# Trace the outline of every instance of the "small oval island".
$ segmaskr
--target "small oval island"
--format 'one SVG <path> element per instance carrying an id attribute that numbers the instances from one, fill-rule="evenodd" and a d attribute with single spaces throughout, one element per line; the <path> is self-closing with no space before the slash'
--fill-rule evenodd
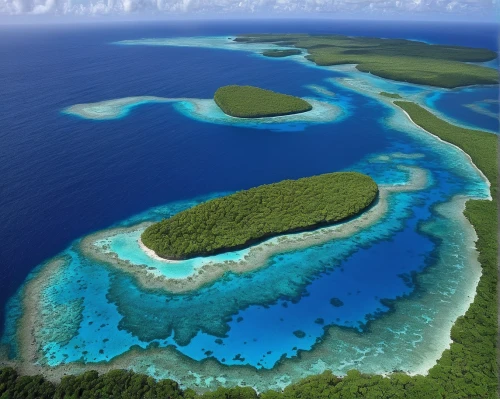
<path id="1" fill-rule="evenodd" d="M 274 57 L 278 58 L 291 56 L 294 55 L 299 55 L 303 52 L 299 49 L 291 49 L 281 50 L 275 49 L 271 49 L 263 52 L 262 54 L 267 57 Z"/>
<path id="2" fill-rule="evenodd" d="M 309 111 L 313 108 L 310 103 L 298 97 L 279 93 L 252 86 L 229 85 L 221 87 L 215 92 L 214 99 L 223 112 L 230 116 L 242 118 L 255 118 L 281 116 L 295 114 Z"/>
<path id="3" fill-rule="evenodd" d="M 371 177 L 357 172 L 337 172 L 293 180 L 286 180 L 276 183 L 256 187 L 202 203 L 148 227 L 141 235 L 142 243 L 162 258 L 174 260 L 187 259 L 200 256 L 207 256 L 240 249 L 277 235 L 311 230 L 349 219 L 359 214 L 374 202 L 378 194 L 378 186 Z"/>

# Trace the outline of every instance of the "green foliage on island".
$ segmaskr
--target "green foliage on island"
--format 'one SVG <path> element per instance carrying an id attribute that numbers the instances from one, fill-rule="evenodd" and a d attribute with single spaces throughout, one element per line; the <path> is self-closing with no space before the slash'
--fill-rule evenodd
<path id="1" fill-rule="evenodd" d="M 498 249 L 498 136 L 491 133 L 459 127 L 442 120 L 417 104 L 410 102 L 396 101 L 395 104 L 405 110 L 415 123 L 436 136 L 459 147 L 467 153 L 488 179 L 491 185 L 490 190 L 493 201 L 481 200 L 468 200 L 464 214 L 474 227 L 478 236 L 476 244 L 482 269 L 482 275 L 479 282 L 474 300 L 464 316 L 459 318 L 451 329 L 452 345 L 443 354 L 436 366 L 431 369 L 427 379 L 436 381 L 445 391 L 444 398 L 497 398 L 498 371 L 496 352 L 498 325 L 497 281 Z"/>
<path id="2" fill-rule="evenodd" d="M 339 172 L 292 180 L 286 180 L 272 184 L 264 185 L 227 196 L 211 200 L 181 212 L 149 227 L 144 231 L 141 237 L 143 243 L 162 257 L 172 259 L 184 259 L 192 257 L 219 253 L 244 247 L 267 238 L 281 234 L 308 230 L 338 222 L 357 215 L 373 203 L 378 193 L 377 184 L 368 176 L 355 172 Z"/>
<path id="3" fill-rule="evenodd" d="M 404 98 L 399 95 L 400 94 L 395 93 L 383 92 L 378 93 L 382 96 L 387 97 L 393 99 L 401 99 Z"/>
<path id="4" fill-rule="evenodd" d="M 496 192 L 496 178 L 498 171 L 498 163 L 496 153 L 498 140 L 498 136 L 494 134 L 482 131 L 459 127 L 451 124 L 439 118 L 424 108 L 412 102 L 402 101 L 396 101 L 393 103 L 403 109 L 417 125 L 421 126 L 425 130 L 437 136 L 443 140 L 455 145 L 464 150 L 472 159 L 477 166 L 486 176 L 492 185 L 492 195 L 495 196 Z"/>
<path id="5" fill-rule="evenodd" d="M 470 62 L 483 62 L 495 59 L 498 55 L 492 50 L 445 45 L 435 45 L 403 39 L 386 39 L 332 35 L 317 36 L 313 35 L 265 35 L 259 34 L 240 37 L 238 41 L 252 43 L 260 42 L 282 44 L 286 43 L 295 47 L 305 49 L 309 54 L 307 58 L 318 65 L 324 66 L 346 64 L 357 64 L 356 68 L 361 71 L 368 72 L 381 77 L 394 80 L 434 86 L 448 88 L 478 84 L 498 84 L 498 74 L 495 69 L 466 63 Z"/>
<path id="6" fill-rule="evenodd" d="M 270 49 L 272 50 L 267 50 L 262 53 L 264 56 L 269 57 L 286 57 L 294 55 L 299 55 L 303 52 L 302 51 L 298 49 L 292 49 L 280 50 Z"/>
<path id="7" fill-rule="evenodd" d="M 493 201 L 469 200 L 464 213 L 474 227 L 478 236 L 476 244 L 482 269 L 482 273 L 474 300 L 465 315 L 457 320 L 451 331 L 452 344 L 426 376 L 411 376 L 398 372 L 385 376 L 363 374 L 354 370 L 349 371 L 345 377 L 337 377 L 328 371 L 302 380 L 285 388 L 283 392 L 270 391 L 259 394 L 249 387 L 222 388 L 202 394 L 196 394 L 192 389 L 182 390 L 176 382 L 169 380 L 155 381 L 152 377 L 121 370 L 114 370 L 101 375 L 92 370 L 77 376 L 65 376 L 57 385 L 39 376 L 20 376 L 11 368 L 0 369 L 0 399 L 71 399 L 75 398 L 100 399 L 249 399 L 338 399 L 377 398 L 438 399 L 497 398 L 497 376 L 496 349 L 498 312 L 497 295 L 498 237 L 498 204 L 497 200 L 498 180 L 498 142 L 495 134 L 462 128 L 447 123 L 415 104 L 408 102 L 395 102 L 408 113 L 415 123 L 444 140 L 453 143 L 467 152 L 491 182 Z M 318 324 L 325 321 L 318 319 Z"/>
<path id="8" fill-rule="evenodd" d="M 269 117 L 287 115 L 309 111 L 313 108 L 308 102 L 300 98 L 293 96 L 279 93 L 251 86 L 245 86 L 232 85 L 219 88 L 214 95 L 214 100 L 224 113 L 234 117 L 247 118 Z"/>

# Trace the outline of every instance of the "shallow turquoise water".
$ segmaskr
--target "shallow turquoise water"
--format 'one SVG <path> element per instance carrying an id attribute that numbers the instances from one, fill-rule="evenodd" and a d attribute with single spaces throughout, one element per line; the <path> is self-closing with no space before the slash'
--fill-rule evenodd
<path id="1" fill-rule="evenodd" d="M 396 165 L 417 166 L 427 171 L 428 183 L 424 190 L 390 195 L 388 213 L 375 224 L 348 237 L 305 249 L 272 256 L 264 268 L 241 275 L 229 273 L 220 279 L 191 293 L 172 295 L 141 288 L 133 278 L 114 269 L 86 258 L 79 251 L 78 240 L 60 254 L 68 261 L 42 295 L 42 308 L 47 310 L 44 326 L 37 333 L 44 350 L 43 362 L 53 366 L 65 363 L 83 361 L 90 363 L 110 360 L 126 352 L 134 345 L 145 348 L 153 343 L 160 347 L 174 345 L 179 352 L 196 361 L 211 357 L 223 364 L 269 369 L 303 351 L 313 351 L 325 335 L 325 326 L 333 327 L 339 336 L 331 350 L 336 361 L 325 366 L 340 374 L 353 367 L 368 372 L 385 372 L 397 366 L 411 372 L 422 371 L 423 358 L 436 359 L 446 346 L 450 328 L 440 320 L 457 317 L 467 301 L 463 296 L 474 290 L 470 285 L 478 275 L 466 247 L 471 245 L 470 233 L 456 216 L 462 211 L 456 208 L 441 214 L 436 209 L 458 195 L 474 198 L 488 198 L 488 186 L 461 151 L 439 141 L 412 125 L 405 117 L 373 96 L 383 90 L 420 98 L 428 94 L 428 88 L 392 82 L 342 69 L 318 81 L 316 74 L 320 68 L 302 66 L 305 75 L 324 92 L 316 91 L 316 98 L 336 104 L 342 111 L 342 118 L 320 124 L 289 121 L 272 126 L 252 121 L 237 125 L 221 119 L 209 109 L 200 118 L 191 102 L 167 111 L 208 135 L 224 134 L 237 135 L 244 141 L 249 134 L 259 134 L 267 158 L 265 165 L 279 168 L 286 150 L 291 154 L 287 170 L 310 174 L 313 163 L 330 170 L 355 170 L 369 174 L 381 185 L 404 185 L 409 176 Z M 136 243 L 138 232 L 109 239 L 112 251 L 133 264 L 153 266 L 170 278 L 185 278 L 200 266 L 201 260 L 192 260 L 172 266 L 145 256 Z M 128 226 L 144 221 L 156 221 L 223 193 L 215 190 L 210 194 L 193 199 L 171 202 L 125 219 L 111 227 Z M 218 157 L 236 154 L 247 156 L 254 166 L 253 174 L 266 174 L 263 158 L 253 158 L 246 149 L 232 143 Z M 18 316 L 21 291 L 10 302 L 8 320 L 3 342 L 12 341 Z M 119 120 L 99 123 L 117 123 L 138 118 L 146 107 L 119 114 Z M 369 92 L 342 84 L 340 79 L 352 79 L 373 89 Z M 398 323 L 398 306 L 405 306 L 410 310 L 403 326 Z M 245 251 L 220 255 L 218 259 L 237 260 Z M 265 60 L 273 69 L 295 60 Z M 308 157 L 304 157 L 304 142 L 296 141 L 305 136 L 312 146 Z M 433 295 L 442 300 L 425 307 L 421 300 Z M 57 322 L 51 321 L 50 309 L 57 310 Z M 158 103 L 158 113 L 170 106 Z M 226 191 L 234 191 L 234 187 L 222 185 Z M 310 95 L 310 88 L 304 87 L 304 95 Z M 439 262 L 451 256 L 454 262 Z M 168 371 L 156 369 L 160 376 Z M 219 141 L 230 142 L 228 135 Z M 397 359 L 393 355 L 404 350 Z M 370 329 L 376 320 L 377 329 Z M 332 99 L 328 91 L 336 93 Z"/>

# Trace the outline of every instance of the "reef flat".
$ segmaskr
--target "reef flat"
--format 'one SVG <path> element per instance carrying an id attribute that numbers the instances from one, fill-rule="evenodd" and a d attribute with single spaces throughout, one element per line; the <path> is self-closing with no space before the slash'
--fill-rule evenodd
<path id="1" fill-rule="evenodd" d="M 68 115 L 76 116 L 83 119 L 96 120 L 111 120 L 125 118 L 132 109 L 141 105 L 151 103 L 172 103 L 175 109 L 187 117 L 201 121 L 211 123 L 233 125 L 254 128 L 271 128 L 279 130 L 289 130 L 288 125 L 295 124 L 295 130 L 303 130 L 308 124 L 333 122 L 340 119 L 343 113 L 340 107 L 332 103 L 309 98 L 305 99 L 313 106 L 311 110 L 300 113 L 270 117 L 249 118 L 249 119 L 235 117 L 225 114 L 212 99 L 167 98 L 143 96 L 141 97 L 130 97 L 83 104 L 76 104 L 66 108 L 62 112 Z"/>
<path id="2" fill-rule="evenodd" d="M 465 105 L 465 106 L 474 111 L 480 114 L 481 114 L 494 118 L 498 118 L 498 113 L 488 109 L 488 106 L 496 104 L 498 107 L 499 101 L 497 100 L 485 100 L 485 101 L 473 103 Z"/>
<path id="3" fill-rule="evenodd" d="M 257 369 L 246 366 L 224 366 L 212 358 L 202 362 L 196 361 L 180 354 L 172 347 L 159 348 L 153 346 L 147 349 L 133 348 L 125 354 L 107 362 L 88 363 L 72 362 L 50 367 L 35 362 L 42 359 L 38 350 L 41 344 L 33 334 L 37 329 L 42 302 L 36 300 L 39 296 L 25 296 L 24 302 L 26 311 L 23 316 L 23 335 L 19 337 L 23 361 L 15 364 L 26 374 L 40 373 L 55 381 L 67 374 L 77 374 L 91 368 L 103 373 L 116 368 L 133 368 L 136 372 L 151 373 L 158 378 L 171 378 L 182 381 L 183 386 L 190 386 L 201 392 L 221 386 L 232 386 L 243 383 L 262 391 L 269 389 L 280 389 L 308 375 L 317 374 L 329 369 L 340 375 L 357 363 L 363 372 L 388 373 L 395 369 L 417 374 L 425 371 L 449 344 L 449 331 L 454 319 L 466 309 L 474 296 L 473 282 L 479 279 L 480 269 L 475 259 L 477 255 L 473 246 L 466 246 L 469 256 L 458 263 L 456 257 L 453 262 L 444 254 L 453 252 L 440 251 L 439 262 L 419 278 L 419 285 L 431 287 L 436 280 L 445 282 L 453 268 L 466 266 L 467 274 L 454 289 L 442 287 L 423 291 L 418 297 L 405 299 L 394 302 L 394 310 L 385 317 L 371 322 L 369 334 L 362 334 L 336 327 L 329 327 L 326 335 L 309 351 L 301 351 L 299 356 L 289 359 L 282 359 L 274 369 Z M 457 198 L 439 210 L 448 222 L 454 221 L 456 232 L 461 231 L 468 223 L 461 213 L 465 199 Z M 38 294 L 41 281 L 47 278 L 63 264 L 62 260 L 56 260 L 40 272 L 39 280 L 33 280 L 26 286 L 26 294 Z M 400 346 L 385 344 L 402 340 L 407 348 L 414 348 L 408 354 L 413 360 L 408 362 L 406 351 L 401 352 Z M 345 358 L 358 359 L 356 363 L 338 363 L 339 353 Z M 469 225 L 467 242 L 472 243 L 475 238 L 474 230 Z M 444 225 L 429 224 L 429 232 L 438 232 Z M 411 324 L 414 328 L 418 322 L 421 329 L 413 330 L 413 334 L 405 334 Z M 432 317 L 432 323 L 424 318 L 414 316 L 422 312 Z M 447 245 L 452 246 L 456 244 L 452 236 Z M 382 343 L 378 349 L 372 348 L 374 342 Z M 366 369 L 370 359 L 374 360 L 372 368 Z M 419 365 L 417 369 L 408 368 L 409 364 Z M 450 308 L 445 305 L 451 301 L 456 305 Z M 223 379 L 209 378 L 221 374 Z M 345 346 L 344 342 L 350 342 L 350 346 Z M 442 313 L 451 310 L 453 314 Z"/>
<path id="4" fill-rule="evenodd" d="M 182 261 L 171 261 L 163 259 L 164 267 L 154 265 L 150 263 L 136 264 L 122 258 L 110 248 L 110 238 L 119 235 L 126 237 L 129 241 L 128 246 L 134 246 L 138 249 L 144 250 L 140 244 L 140 235 L 151 224 L 143 223 L 129 227 L 105 230 L 86 237 L 80 243 L 83 254 L 98 261 L 111 265 L 134 276 L 144 288 L 164 291 L 174 293 L 181 293 L 195 290 L 216 280 L 228 272 L 240 274 L 256 270 L 265 266 L 269 258 L 277 254 L 307 248 L 313 245 L 319 245 L 332 240 L 348 237 L 380 220 L 388 212 L 388 198 L 391 193 L 419 191 L 426 187 L 428 179 L 424 170 L 414 167 L 399 165 L 399 169 L 409 174 L 409 180 L 406 184 L 394 185 L 380 185 L 379 190 L 379 196 L 376 204 L 364 213 L 353 219 L 334 226 L 321 228 L 315 231 L 293 234 L 286 234 L 276 238 L 270 239 L 251 247 L 247 250 L 234 253 L 233 259 L 227 261 L 226 256 L 213 256 L 199 259 L 186 275 L 172 277 L 168 270 L 183 267 Z"/>
<path id="5" fill-rule="evenodd" d="M 345 109 L 333 102 L 323 98 L 319 99 L 315 98 L 305 97 L 305 100 L 313 106 L 312 110 L 297 114 L 258 118 L 241 118 L 233 117 L 224 113 L 212 99 L 198 99 L 178 102 L 174 104 L 174 108 L 182 114 L 190 118 L 203 122 L 213 123 L 223 125 L 260 129 L 267 129 L 281 131 L 298 131 L 306 129 L 309 125 L 339 122 L 348 114 Z"/>
<path id="6" fill-rule="evenodd" d="M 173 264 L 149 257 L 139 245 L 140 230 L 166 216 L 157 210 L 132 218 L 98 236 L 91 242 L 79 241 L 26 282 L 21 297 L 24 311 L 18 320 L 26 327 L 26 338 L 17 334 L 19 358 L 3 364 L 17 365 L 23 373 L 40 373 L 52 379 L 90 369 L 103 372 L 115 368 L 131 369 L 159 378 L 172 378 L 201 392 L 224 386 L 248 385 L 262 392 L 271 389 L 300 392 L 307 384 L 294 384 L 304 377 L 328 371 L 352 380 L 357 374 L 352 369 L 371 374 L 368 378 L 378 390 L 381 374 L 390 376 L 385 382 L 404 378 L 448 391 L 452 397 L 484 397 L 495 390 L 496 378 L 494 367 L 496 328 L 496 240 L 496 202 L 491 201 L 489 182 L 495 191 L 497 172 L 488 164 L 486 174 L 478 171 L 477 154 L 471 159 L 460 149 L 438 139 L 411 121 L 389 98 L 382 98 L 380 88 L 412 100 L 423 97 L 429 88 L 391 82 L 353 70 L 352 66 L 326 67 L 349 75 L 347 79 L 333 79 L 313 90 L 326 105 L 329 85 L 334 85 L 339 103 L 346 97 L 343 84 L 350 87 L 350 94 L 361 92 L 393 111 L 379 123 L 408 139 L 391 148 L 391 152 L 374 152 L 353 167 L 360 171 L 374 173 L 381 188 L 381 200 L 360 218 L 386 203 L 386 211 L 350 234 L 283 248 L 267 257 L 262 266 L 239 273 L 227 268 L 224 274 L 209 279 L 189 291 L 170 291 L 157 288 L 170 279 L 189 283 L 204 263 L 199 259 Z M 220 254 L 219 262 L 239 262 L 248 252 Z M 421 175 L 421 190 L 398 192 L 417 176 Z M 204 101 L 175 103 L 173 107 L 193 108 Z M 463 375 L 470 370 L 480 377 L 464 383 Z M 159 277 L 158 287 L 139 276 Z M 394 370 L 427 376 L 400 377 Z M 279 122 L 279 129 L 290 131 L 294 126 Z M 45 316 L 53 309 L 58 313 L 54 321 Z M 486 156 L 496 154 L 496 141 Z M 397 190 L 383 196 L 385 186 Z M 265 319 L 266 329 L 256 329 Z M 34 295 L 34 301 L 26 301 L 27 294 Z M 309 237 L 309 232 L 290 237 Z M 345 233 L 351 225 L 340 227 Z M 85 243 L 95 246 L 87 251 Z M 337 389 L 328 386 L 325 393 Z M 67 302 L 67 309 L 57 306 Z M 116 258 L 123 262 L 117 268 Z M 292 56 L 290 61 L 304 58 Z"/>
<path id="7" fill-rule="evenodd" d="M 176 101 L 180 101 L 180 99 L 174 99 L 151 96 L 136 96 L 117 99 L 101 101 L 93 103 L 78 104 L 65 108 L 62 112 L 69 115 L 77 116 L 84 119 L 99 120 L 106 120 L 119 119 L 127 116 L 132 109 L 141 105 L 159 103 L 170 103 Z"/>

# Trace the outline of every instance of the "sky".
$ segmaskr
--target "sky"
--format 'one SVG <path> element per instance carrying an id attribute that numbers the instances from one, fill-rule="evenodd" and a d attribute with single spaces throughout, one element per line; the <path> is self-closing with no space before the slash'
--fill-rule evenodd
<path id="1" fill-rule="evenodd" d="M 269 17 L 326 17 L 372 19 L 462 20 L 495 22 L 500 18 L 498 4 L 500 0 L 0 0 L 0 15 L 1 21 L 15 22 L 19 20 L 58 21 L 91 18 L 102 20 L 154 18 L 159 19 L 165 18 L 240 17 L 264 16 Z"/>

